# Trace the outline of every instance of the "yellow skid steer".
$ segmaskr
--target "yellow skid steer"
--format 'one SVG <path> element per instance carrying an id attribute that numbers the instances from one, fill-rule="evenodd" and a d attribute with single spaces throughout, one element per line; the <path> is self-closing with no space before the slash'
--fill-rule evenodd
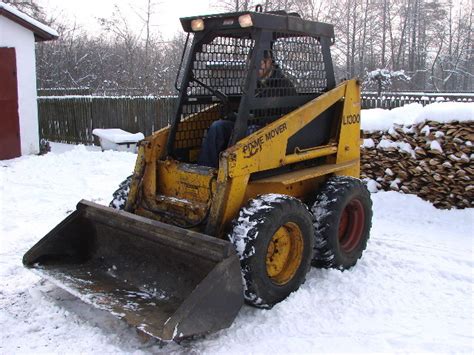
<path id="1" fill-rule="evenodd" d="M 80 200 L 76 210 L 43 238 L 24 255 L 23 264 L 54 283 L 98 308 L 107 310 L 143 332 L 164 341 L 178 340 L 216 331 L 230 326 L 244 302 L 257 307 L 269 308 L 287 297 L 303 283 L 310 266 L 346 269 L 356 264 L 367 244 L 372 218 L 370 195 L 359 178 L 360 161 L 360 90 L 358 80 L 349 80 L 336 85 L 330 51 L 334 36 L 333 25 L 304 20 L 296 13 L 248 11 L 180 19 L 188 35 L 176 83 L 179 94 L 179 104 L 173 123 L 141 141 L 134 173 L 119 186 L 109 207 Z"/>

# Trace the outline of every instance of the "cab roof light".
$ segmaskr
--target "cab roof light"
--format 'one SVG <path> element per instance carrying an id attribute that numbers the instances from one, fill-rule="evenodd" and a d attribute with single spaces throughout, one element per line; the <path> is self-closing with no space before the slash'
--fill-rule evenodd
<path id="1" fill-rule="evenodd" d="M 250 14 L 247 14 L 239 16 L 238 20 L 241 27 L 244 28 L 250 27 L 253 26 L 252 18 Z"/>
<path id="2" fill-rule="evenodd" d="M 203 31 L 204 29 L 204 20 L 202 19 L 195 19 L 191 21 L 191 29 L 196 32 L 199 31 Z"/>

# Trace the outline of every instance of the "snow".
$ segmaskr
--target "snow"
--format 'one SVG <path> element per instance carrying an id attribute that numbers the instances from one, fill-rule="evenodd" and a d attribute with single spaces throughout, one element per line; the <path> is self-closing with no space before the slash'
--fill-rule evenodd
<path id="1" fill-rule="evenodd" d="M 132 329 L 106 312 L 91 307 L 40 278 L 22 266 L 21 259 L 24 253 L 75 208 L 76 203 L 83 198 L 107 205 L 119 183 L 132 172 L 136 156 L 132 153 L 109 151 L 101 152 L 99 147 L 57 145 L 52 143 L 52 152 L 42 156 L 26 156 L 16 159 L 0 161 L 0 246 L 0 353 L 112 353 L 116 354 L 187 353 L 222 353 L 231 354 L 256 353 L 391 352 L 426 352 L 473 353 L 473 310 L 472 293 L 474 268 L 474 210 L 439 210 L 416 196 L 394 192 L 381 192 L 372 195 L 374 214 L 371 237 L 365 254 L 355 267 L 347 271 L 311 269 L 304 285 L 287 299 L 269 310 L 244 306 L 231 327 L 203 338 L 163 347 L 154 341 L 143 339 Z"/>
<path id="2" fill-rule="evenodd" d="M 386 96 L 397 96 L 401 95 L 406 96 L 410 96 L 414 97 L 418 96 L 423 99 L 428 99 L 429 97 L 436 96 L 445 98 L 446 97 L 462 97 L 466 100 L 472 99 L 472 93 L 466 92 L 437 92 L 439 93 L 431 92 L 426 92 L 412 91 L 414 92 L 406 91 L 398 91 L 394 92 L 384 92 L 383 95 Z M 375 91 L 369 91 L 365 90 L 360 94 L 364 95 L 369 94 L 370 96 L 378 93 Z"/>
<path id="3" fill-rule="evenodd" d="M 430 132 L 431 129 L 429 125 L 425 125 L 420 131 L 420 133 L 426 135 L 424 136 L 429 136 Z"/>
<path id="4" fill-rule="evenodd" d="M 435 150 L 441 152 L 439 153 L 443 153 L 442 147 L 441 146 L 439 142 L 435 140 L 430 143 L 430 150 Z"/>
<path id="5" fill-rule="evenodd" d="M 392 176 L 394 175 L 393 171 L 389 168 L 386 168 L 385 170 L 385 174 L 390 175 L 388 176 Z"/>
<path id="6" fill-rule="evenodd" d="M 415 153 L 413 149 L 409 143 L 403 142 L 394 142 L 388 139 L 382 139 L 377 146 L 377 149 L 388 149 L 392 148 L 397 150 L 401 152 L 402 153 L 407 153 L 411 155 L 411 156 L 415 158 Z"/>
<path id="7" fill-rule="evenodd" d="M 474 102 L 437 102 L 424 106 L 418 103 L 413 103 L 389 110 L 379 109 L 369 109 L 361 111 L 361 129 L 367 132 L 376 131 L 387 131 L 395 124 L 410 125 L 428 121 L 434 121 L 444 123 L 455 121 L 474 121 Z"/>
<path id="8" fill-rule="evenodd" d="M 398 191 L 399 189 L 399 185 L 401 181 L 399 178 L 397 178 L 390 184 L 390 188 Z"/>
<path id="9" fill-rule="evenodd" d="M 78 99 L 82 99 L 86 101 L 94 99 L 105 99 L 109 100 L 113 99 L 117 100 L 122 99 L 134 99 L 138 100 L 143 99 L 169 99 L 167 98 L 177 99 L 177 96 L 170 95 L 166 95 L 154 96 L 156 95 L 148 95 L 142 96 L 120 95 L 116 95 L 112 96 L 106 95 L 61 95 L 59 96 L 55 95 L 41 96 L 37 99 L 46 100 L 55 100 Z M 62 88 L 58 88 L 54 90 L 59 90 Z"/>
<path id="10" fill-rule="evenodd" d="M 367 189 L 372 193 L 377 193 L 379 190 L 380 184 L 378 184 L 375 180 L 367 178 L 364 180 L 367 186 Z"/>
<path id="11" fill-rule="evenodd" d="M 404 72 L 404 70 L 395 71 L 391 71 L 387 69 L 377 69 L 372 71 L 366 73 L 366 75 L 367 79 L 373 81 L 377 81 L 379 80 L 385 84 L 389 85 L 392 81 L 392 79 L 398 79 L 404 81 L 408 81 L 412 79 Z"/>
<path id="12" fill-rule="evenodd" d="M 57 31 L 42 23 L 25 14 L 14 7 L 5 3 L 1 2 L 0 3 L 0 9 L 3 9 L 2 8 L 12 14 L 36 27 L 53 36 L 58 37 L 59 37 L 59 35 Z"/>
<path id="13" fill-rule="evenodd" d="M 375 146 L 375 141 L 374 143 L 373 139 L 369 138 L 363 140 L 363 145 L 362 143 L 361 147 L 367 148 L 371 149 L 369 148 L 374 148 Z"/>
<path id="14" fill-rule="evenodd" d="M 144 134 L 140 132 L 133 134 L 124 130 L 116 128 L 100 129 L 97 128 L 92 131 L 92 133 L 102 139 L 104 139 L 116 144 L 125 143 L 135 143 L 143 139 L 144 139 Z"/>

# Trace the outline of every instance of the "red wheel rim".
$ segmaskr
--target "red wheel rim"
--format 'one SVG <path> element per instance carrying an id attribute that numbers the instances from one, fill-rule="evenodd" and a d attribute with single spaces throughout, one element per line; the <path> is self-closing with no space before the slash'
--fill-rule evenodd
<path id="1" fill-rule="evenodd" d="M 341 248 L 343 252 L 348 253 L 354 250 L 360 244 L 365 222 L 365 212 L 362 204 L 359 199 L 354 199 L 348 204 L 347 204 L 342 213 L 339 223 L 338 236 L 340 248 Z"/>

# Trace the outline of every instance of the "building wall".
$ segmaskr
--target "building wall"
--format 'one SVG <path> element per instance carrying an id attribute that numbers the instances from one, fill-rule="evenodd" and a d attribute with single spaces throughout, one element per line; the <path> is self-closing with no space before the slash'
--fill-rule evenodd
<path id="1" fill-rule="evenodd" d="M 35 44 L 34 33 L 4 17 L 0 15 L 0 47 L 12 47 L 16 50 L 19 110 L 21 149 L 22 155 L 29 154 L 35 154 L 39 152 L 39 139 L 38 124 L 36 84 Z"/>

